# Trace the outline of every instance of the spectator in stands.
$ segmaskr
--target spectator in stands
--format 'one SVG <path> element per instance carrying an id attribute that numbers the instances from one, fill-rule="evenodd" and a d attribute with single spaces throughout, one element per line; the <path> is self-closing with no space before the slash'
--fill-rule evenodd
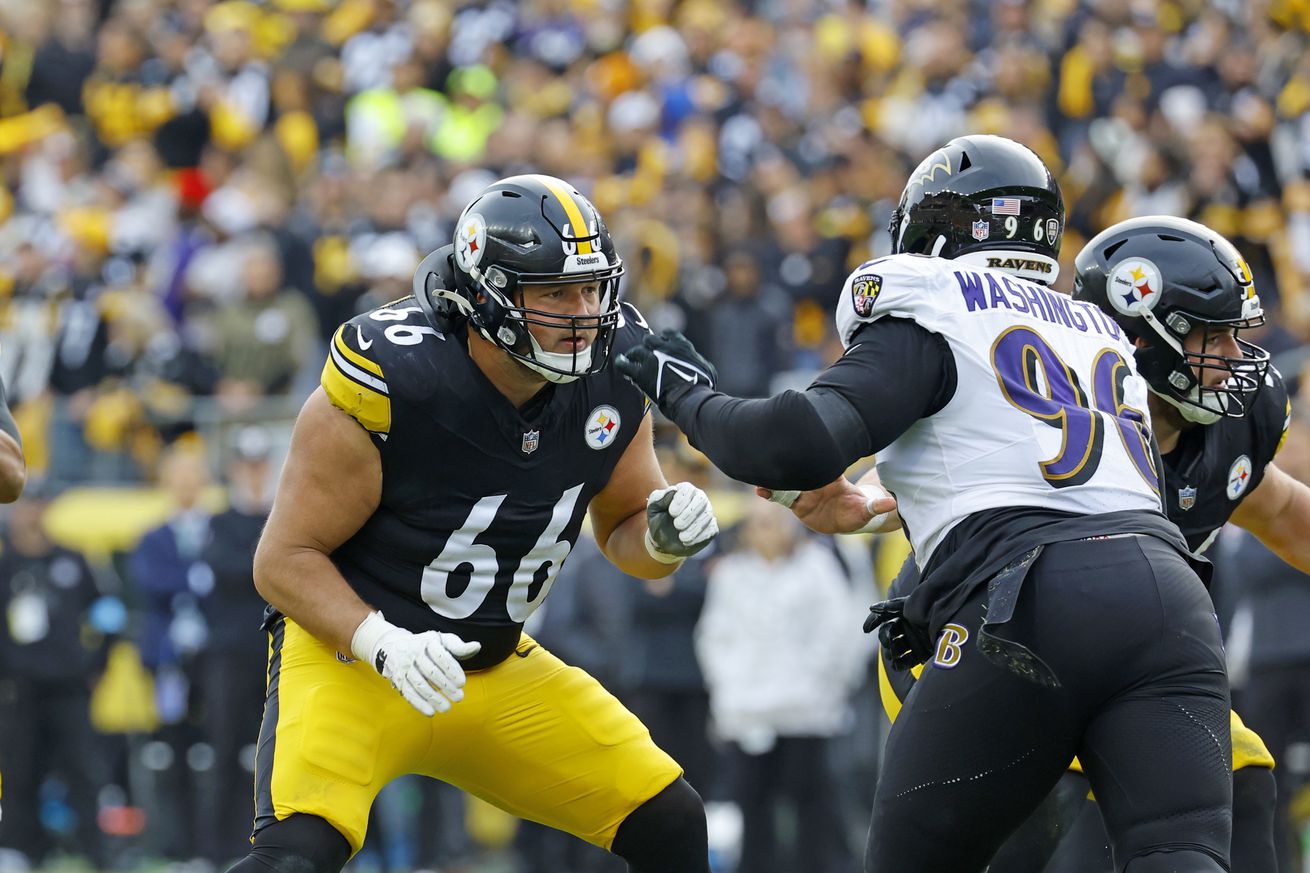
<path id="1" fill-rule="evenodd" d="M 207 648 L 211 631 L 198 604 L 215 588 L 215 573 L 202 559 L 211 538 L 211 514 L 202 500 L 211 478 L 204 452 L 192 441 L 172 445 L 160 463 L 160 484 L 173 502 L 168 521 L 145 534 L 128 561 L 132 583 L 143 601 L 145 614 L 139 642 L 143 664 L 154 673 L 156 704 L 161 725 L 156 739 L 169 748 L 156 768 L 158 808 L 149 811 L 156 848 L 178 858 L 191 858 L 204 851 L 202 833 L 213 834 L 212 822 L 201 818 L 200 803 L 202 795 L 195 777 L 203 762 L 208 752 L 198 751 L 199 758 L 189 754 L 203 736 L 198 724 L 196 657 Z"/>
<path id="2" fill-rule="evenodd" d="M 209 631 L 207 644 L 197 653 L 192 675 L 203 694 L 199 702 L 201 735 L 213 750 L 213 791 L 208 794 L 204 819 L 210 823 L 201 846 L 207 858 L 217 864 L 239 858 L 247 849 L 254 814 L 252 796 L 254 755 L 265 688 L 264 671 L 268 644 L 261 625 L 265 605 L 253 586 L 252 565 L 254 550 L 272 503 L 276 474 L 270 433 L 262 427 L 251 425 L 236 430 L 225 469 L 229 508 L 209 519 L 208 534 L 198 557 L 212 574 L 212 587 L 199 597 L 199 609 Z"/>
<path id="3" fill-rule="evenodd" d="M 237 412 L 248 408 L 264 397 L 286 393 L 311 353 L 316 322 L 313 310 L 300 292 L 283 287 L 280 257 L 276 245 L 264 238 L 253 238 L 246 247 L 240 269 L 243 296 L 238 302 L 220 307 L 214 319 L 217 339 L 216 361 L 220 374 L 216 396 L 228 411 Z"/>
<path id="4" fill-rule="evenodd" d="M 4 774 L 4 815 L 0 823 L 0 845 L 22 853 L 38 866 L 57 848 L 99 863 L 104 857 L 97 820 L 97 791 L 104 782 L 102 760 L 88 714 L 91 689 L 104 664 L 104 638 L 91 627 L 90 611 L 100 594 L 91 570 L 82 555 L 53 544 L 44 530 L 51 495 L 45 487 L 35 482 L 13 509 L 0 554 L 0 607 L 6 620 L 0 627 L 0 769 Z M 58 788 L 46 783 L 56 779 Z"/>
<path id="5" fill-rule="evenodd" d="M 849 701 L 863 671 L 862 635 L 849 621 L 854 597 L 842 567 L 829 549 L 809 536 L 789 513 L 776 503 L 752 502 L 740 527 L 740 548 L 722 557 L 709 572 L 708 595 L 696 633 L 696 648 L 709 690 L 715 732 L 735 746 L 736 778 L 732 797 L 742 809 L 744 829 L 740 869 L 754 873 L 808 869 L 825 873 L 845 873 L 853 862 L 843 811 L 837 804 L 828 752 L 829 738 L 850 729 L 852 718 Z M 776 808 L 784 803 L 796 820 L 796 838 L 786 843 L 775 825 Z"/>

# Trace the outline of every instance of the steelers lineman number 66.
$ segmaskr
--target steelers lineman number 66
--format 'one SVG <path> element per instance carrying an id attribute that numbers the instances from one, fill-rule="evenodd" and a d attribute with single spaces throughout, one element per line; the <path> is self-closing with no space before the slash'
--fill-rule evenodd
<path id="1" fill-rule="evenodd" d="M 494 586 L 500 564 L 497 553 L 492 546 L 475 540 L 490 527 L 507 495 L 484 496 L 473 507 L 463 525 L 449 537 L 440 554 L 423 570 L 420 595 L 432 610 L 449 619 L 458 620 L 471 616 L 480 608 Z M 515 622 L 524 622 L 546 597 L 563 562 L 572 548 L 568 541 L 559 539 L 572 516 L 583 486 L 579 484 L 565 492 L 554 507 L 550 521 L 534 545 L 520 561 L 514 573 L 506 599 L 508 616 Z M 468 585 L 458 594 L 450 594 L 448 582 L 457 571 L 469 578 Z M 531 586 L 542 576 L 537 597 L 529 599 Z"/>

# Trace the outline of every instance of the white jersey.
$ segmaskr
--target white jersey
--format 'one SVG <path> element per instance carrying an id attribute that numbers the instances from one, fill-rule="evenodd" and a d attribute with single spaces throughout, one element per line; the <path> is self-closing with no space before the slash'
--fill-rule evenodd
<path id="1" fill-rule="evenodd" d="M 1088 515 L 1135 509 L 1160 511 L 1160 501 L 1148 426 L 1146 382 L 1136 373 L 1132 347 L 1120 328 L 1096 306 L 1075 300 L 1002 271 L 938 258 L 900 254 L 864 264 L 845 281 L 837 309 L 837 325 L 844 347 L 863 324 L 885 316 L 908 318 L 944 338 L 953 354 L 958 382 L 952 398 L 939 412 L 918 421 L 878 455 L 878 471 L 884 485 L 894 494 L 921 568 L 955 524 L 978 511 L 1011 507 L 1036 507 Z M 895 378 L 895 362 L 889 362 L 885 378 Z"/>

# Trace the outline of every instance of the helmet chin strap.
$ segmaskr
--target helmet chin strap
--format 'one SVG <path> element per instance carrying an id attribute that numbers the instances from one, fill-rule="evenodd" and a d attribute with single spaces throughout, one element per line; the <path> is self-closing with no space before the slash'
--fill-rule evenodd
<path id="1" fill-rule="evenodd" d="M 1176 408 L 1185 419 L 1196 424 L 1205 425 L 1213 424 L 1223 417 L 1225 411 L 1217 411 L 1210 407 L 1211 398 L 1200 399 L 1200 387 L 1196 386 L 1189 393 L 1189 400 L 1182 400 L 1168 394 L 1159 392 L 1151 389 L 1153 393 Z M 1216 395 L 1212 398 L 1214 403 L 1226 404 L 1226 399 L 1221 395 Z"/>
<path id="2" fill-rule="evenodd" d="M 532 347 L 532 361 L 522 357 L 520 362 L 549 381 L 558 384 L 562 384 L 576 381 L 590 369 L 593 346 L 589 344 L 586 348 L 575 354 L 556 353 L 544 351 L 529 331 L 529 337 Z"/>

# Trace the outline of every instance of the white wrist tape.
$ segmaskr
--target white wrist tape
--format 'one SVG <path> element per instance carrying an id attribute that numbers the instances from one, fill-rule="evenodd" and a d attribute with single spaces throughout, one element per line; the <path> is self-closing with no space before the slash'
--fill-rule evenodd
<path id="1" fill-rule="evenodd" d="M 671 555 L 660 550 L 654 542 L 648 527 L 644 536 L 644 545 L 649 555 L 655 560 L 665 564 L 678 564 L 684 561 L 685 557 L 681 556 Z"/>
<path id="2" fill-rule="evenodd" d="M 373 666 L 377 646 L 382 637 L 397 627 L 386 621 L 381 611 L 374 611 L 367 616 L 355 630 L 351 640 L 351 651 L 354 658 Z"/>
<path id="3" fill-rule="evenodd" d="M 794 505 L 801 492 L 798 490 L 774 490 L 768 501 L 777 503 L 789 509 Z"/>
<path id="4" fill-rule="evenodd" d="M 890 497 L 889 493 L 880 486 L 871 484 L 859 486 L 866 496 L 866 503 L 871 512 L 874 501 Z M 863 527 L 847 533 L 853 534 L 866 533 L 874 533 L 878 530 L 890 515 L 891 511 L 875 514 Z"/>

